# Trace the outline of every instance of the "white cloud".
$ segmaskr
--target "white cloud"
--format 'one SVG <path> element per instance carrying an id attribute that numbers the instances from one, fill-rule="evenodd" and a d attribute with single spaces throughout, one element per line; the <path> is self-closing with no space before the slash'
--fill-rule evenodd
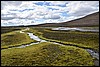
<path id="1" fill-rule="evenodd" d="M 1 1 L 1 25 L 29 25 L 33 24 L 34 25 L 44 23 L 55 23 L 68 21 L 78 18 L 82 17 L 88 14 L 92 14 L 91 13 L 99 11 L 99 1 Z M 36 3 L 40 4 L 41 3 L 43 4 L 41 5 L 37 5 Z"/>
<path id="2" fill-rule="evenodd" d="M 16 18 L 16 15 L 14 14 L 1 14 L 1 19 L 4 20 L 10 20 Z"/>
<path id="3" fill-rule="evenodd" d="M 9 6 L 15 7 L 14 6 L 18 7 L 17 6 L 21 5 L 22 1 L 1 1 L 2 6 L 1 4 L 2 9 L 4 9 Z M 8 7 L 7 9 L 9 9 Z M 11 7 L 10 7 L 10 8 L 11 8 Z"/>
<path id="4" fill-rule="evenodd" d="M 44 18 L 47 19 L 60 19 L 60 16 L 57 14 L 47 14 L 49 15 L 45 15 Z"/>
<path id="5" fill-rule="evenodd" d="M 70 2 L 67 4 L 66 4 L 68 12 L 68 14 L 76 16 L 80 16 L 85 15 L 89 13 L 94 12 L 99 10 L 97 7 L 97 5 L 100 3 L 97 1 L 73 1 L 75 2 Z"/>

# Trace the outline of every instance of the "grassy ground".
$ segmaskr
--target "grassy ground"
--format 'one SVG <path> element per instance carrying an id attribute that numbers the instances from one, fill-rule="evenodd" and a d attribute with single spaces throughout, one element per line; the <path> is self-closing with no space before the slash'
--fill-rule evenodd
<path id="1" fill-rule="evenodd" d="M 73 31 L 51 31 L 50 29 L 42 28 L 36 28 L 28 30 L 39 36 L 42 36 L 42 39 L 44 36 L 44 38 L 48 40 L 48 39 L 54 41 L 61 42 L 65 44 L 71 44 L 76 45 L 81 47 L 92 48 L 94 50 L 99 51 L 99 33 L 85 32 L 81 32 L 75 31 L 77 32 Z"/>
<path id="2" fill-rule="evenodd" d="M 33 42 L 37 42 L 34 40 L 30 39 L 30 37 L 25 33 L 14 32 L 11 32 L 7 33 L 1 34 L 1 48 L 6 48 L 10 47 L 17 46 L 24 44 L 30 43 Z"/>
<path id="3" fill-rule="evenodd" d="M 26 47 L 27 48 L 16 48 L 1 50 L 1 66 L 92 66 L 94 65 L 93 60 L 93 59 L 89 54 L 88 52 L 83 49 L 74 47 L 72 46 L 62 46 L 50 43 L 44 42 L 46 43 L 42 43 Z"/>
<path id="4" fill-rule="evenodd" d="M 1 27 L 1 34 L 10 32 L 20 30 L 25 28 L 17 27 Z"/>
<path id="5" fill-rule="evenodd" d="M 91 57 L 89 53 L 85 50 L 84 49 L 72 46 L 62 46 L 55 44 L 50 43 L 48 42 L 44 42 L 39 44 L 33 45 L 23 48 L 16 48 L 1 50 L 1 66 L 94 66 L 94 58 Z M 65 44 L 72 43 L 79 46 L 87 47 L 98 50 L 99 46 L 98 48 L 99 43 L 98 39 L 99 34 L 98 33 L 84 32 L 75 32 L 69 31 L 71 32 L 61 31 L 52 31 L 48 28 L 49 29 L 43 28 L 30 28 L 30 30 L 25 31 L 27 32 L 31 32 L 40 37 L 44 39 L 52 41 L 61 42 Z M 11 32 L 1 34 L 1 48 L 8 48 L 8 47 L 20 45 L 32 42 L 37 42 L 35 41 L 30 39 L 28 35 L 24 33 L 14 32 L 13 31 Z"/>

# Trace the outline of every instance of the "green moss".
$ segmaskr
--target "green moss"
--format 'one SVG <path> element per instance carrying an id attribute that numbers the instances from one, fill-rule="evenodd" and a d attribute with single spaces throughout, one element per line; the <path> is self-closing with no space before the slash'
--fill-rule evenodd
<path id="1" fill-rule="evenodd" d="M 53 41 L 60 42 L 66 44 L 70 44 L 77 45 L 77 46 L 89 48 L 96 49 L 98 50 L 99 47 L 98 43 L 99 37 L 98 33 L 84 32 L 69 32 L 63 31 L 65 32 L 57 31 L 53 31 L 48 28 L 49 29 L 43 28 L 30 28 L 30 30 L 25 31 L 27 32 L 31 32 L 36 35 L 43 39 L 48 40 L 48 42 L 40 43 L 41 44 L 36 44 L 23 48 L 16 48 L 1 50 L 1 66 L 94 66 L 94 58 L 91 57 L 89 53 L 85 50 L 84 49 L 72 46 L 62 46 L 55 44 L 54 44 L 50 42 L 49 44 L 49 41 Z M 11 46 L 15 46 L 24 44 L 32 42 L 36 42 L 32 40 L 27 35 L 26 33 L 13 32 L 9 32 L 1 35 L 2 40 L 1 38 L 2 45 L 0 46 L 3 48 Z"/>
<path id="2" fill-rule="evenodd" d="M 1 34 L 7 33 L 10 32 L 16 31 L 24 29 L 25 28 L 19 27 L 1 27 Z"/>
<path id="3" fill-rule="evenodd" d="M 92 66 L 94 65 L 93 60 L 93 59 L 88 53 L 88 52 L 83 49 L 74 47 L 72 46 L 58 46 L 60 45 L 45 42 L 43 43 L 42 43 L 26 47 L 27 48 L 16 48 L 1 50 L 1 66 Z"/>
<path id="4" fill-rule="evenodd" d="M 17 46 L 24 44 L 27 44 L 33 42 L 37 42 L 37 41 L 30 39 L 30 37 L 25 33 L 13 32 L 9 32 L 11 33 L 1 34 L 1 48 L 5 48 Z"/>
<path id="5" fill-rule="evenodd" d="M 40 36 L 40 37 L 45 39 L 48 40 L 49 39 L 51 41 L 61 42 L 65 44 L 73 44 L 81 47 L 92 48 L 94 50 L 99 51 L 99 33 L 85 32 L 80 32 L 76 31 L 78 32 L 70 31 L 52 31 L 51 29 L 41 28 L 32 28 L 34 29 L 30 29 L 34 31 L 33 33 L 36 35 Z"/>

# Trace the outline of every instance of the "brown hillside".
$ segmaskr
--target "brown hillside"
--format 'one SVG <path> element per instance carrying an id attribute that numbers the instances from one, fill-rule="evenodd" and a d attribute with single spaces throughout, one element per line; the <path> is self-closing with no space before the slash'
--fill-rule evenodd
<path id="1" fill-rule="evenodd" d="M 83 26 L 99 26 L 99 12 L 97 12 L 86 16 L 82 18 L 76 19 L 71 21 L 59 23 L 49 23 L 37 25 L 38 26 L 47 27 L 51 27 L 56 26 L 54 27 L 62 26 L 64 27 L 69 26 L 80 26 L 78 27 Z"/>

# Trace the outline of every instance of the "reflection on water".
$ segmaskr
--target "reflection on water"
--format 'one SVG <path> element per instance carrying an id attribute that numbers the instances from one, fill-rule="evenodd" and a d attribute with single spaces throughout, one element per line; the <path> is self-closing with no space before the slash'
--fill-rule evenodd
<path id="1" fill-rule="evenodd" d="M 39 42 L 29 44 L 23 45 L 16 48 L 23 48 L 27 46 L 29 46 L 35 44 L 39 44 L 41 42 L 48 42 L 46 41 L 41 39 L 37 36 L 36 36 L 32 33 L 27 33 L 31 39 L 38 41 Z"/>
<path id="2" fill-rule="evenodd" d="M 16 47 L 11 47 L 14 48 L 23 48 L 27 46 L 33 45 L 34 44 L 38 44 L 42 42 L 48 42 L 48 41 L 40 39 L 40 38 L 32 33 L 27 33 L 31 39 L 38 41 L 38 42 L 24 45 Z M 99 33 L 99 30 L 87 30 L 79 28 L 66 28 L 62 27 L 64 28 L 60 27 L 58 28 L 52 28 L 52 30 L 71 30 L 75 31 L 73 30 L 86 31 L 98 31 Z M 99 61 L 99 53 L 94 52 L 93 50 L 87 49 L 85 50 L 90 53 L 92 57 L 97 58 Z M 64 45 L 59 43 L 53 42 L 52 42 L 50 43 L 57 44 L 62 46 L 66 46 Z M 23 33 L 21 30 L 20 33 Z M 10 49 L 12 48 L 7 48 Z"/>
<path id="3" fill-rule="evenodd" d="M 80 31 L 86 31 L 95 32 L 99 32 L 99 30 L 93 30 L 89 29 L 91 30 L 87 29 L 79 28 L 75 28 L 63 27 L 60 27 L 56 28 L 52 28 L 52 30 L 64 30 L 68 31 L 66 30 L 77 31 L 75 30 Z"/>
<path id="4" fill-rule="evenodd" d="M 39 44 L 41 42 L 47 42 L 47 41 L 41 39 L 37 36 L 36 36 L 32 33 L 28 33 L 30 37 L 31 38 L 35 40 L 40 41 L 40 42 L 34 43 L 30 43 L 33 44 Z M 91 55 L 93 57 L 98 59 L 99 61 L 99 53 L 94 52 L 93 50 L 87 49 L 85 50 L 88 51 Z M 59 45 L 64 46 L 66 45 L 64 45 L 59 43 L 53 42 L 51 43 Z M 24 46 L 19 47 L 22 48 L 26 46 L 28 46 L 26 45 Z M 70 28 L 72 29 L 76 29 L 78 28 Z M 30 44 L 28 45 L 29 47 L 30 45 Z M 78 30 L 79 30 L 80 29 L 78 29 Z"/>
<path id="5" fill-rule="evenodd" d="M 41 39 L 37 36 L 32 33 L 28 33 L 28 35 L 29 35 L 31 39 L 42 42 L 48 42 L 46 41 Z"/>
<path id="6" fill-rule="evenodd" d="M 32 34 L 34 33 L 28 33 L 28 35 L 29 35 L 31 39 L 38 41 L 41 41 L 41 39 L 34 35 Z"/>
<path id="7" fill-rule="evenodd" d="M 86 49 L 93 57 L 98 59 L 99 61 L 99 53 L 94 52 L 93 50 L 87 49 Z"/>
<path id="8" fill-rule="evenodd" d="M 33 45 L 34 44 L 39 44 L 39 42 L 35 42 L 37 43 L 33 43 L 25 45 L 23 45 L 15 48 L 22 48 Z"/>

